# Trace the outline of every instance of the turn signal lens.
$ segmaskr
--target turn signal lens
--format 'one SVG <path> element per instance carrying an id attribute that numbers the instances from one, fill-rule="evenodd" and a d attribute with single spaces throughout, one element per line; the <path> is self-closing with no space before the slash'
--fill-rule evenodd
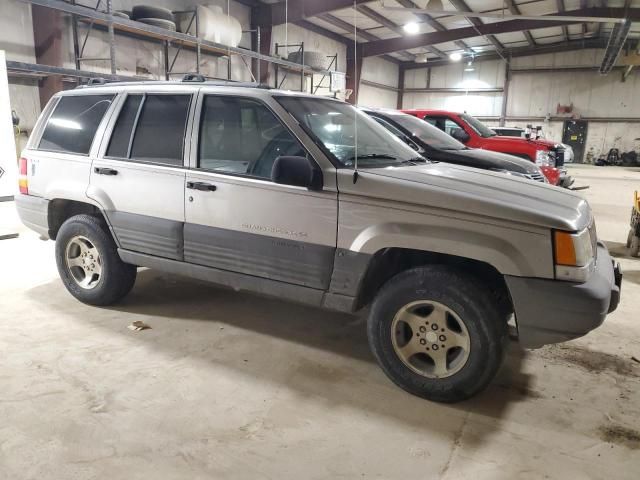
<path id="1" fill-rule="evenodd" d="M 19 188 L 19 192 L 22 194 L 29 195 L 28 184 L 28 175 L 27 177 L 28 169 L 28 160 L 22 156 L 19 161 L 19 176 L 18 180 Z"/>
<path id="2" fill-rule="evenodd" d="M 577 262 L 575 249 L 573 236 L 569 233 L 561 231 L 555 231 L 555 262 L 557 265 L 576 266 Z"/>

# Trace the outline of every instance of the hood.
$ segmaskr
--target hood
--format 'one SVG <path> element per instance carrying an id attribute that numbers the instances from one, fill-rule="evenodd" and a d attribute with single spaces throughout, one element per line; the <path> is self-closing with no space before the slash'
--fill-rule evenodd
<path id="1" fill-rule="evenodd" d="M 533 162 L 507 154 L 481 149 L 465 149 L 454 151 L 442 151 L 441 161 L 447 162 L 446 157 L 449 155 L 462 157 L 469 160 L 468 165 L 472 164 L 478 168 L 489 169 L 501 169 L 531 175 L 540 173 L 538 168 Z"/>
<path id="2" fill-rule="evenodd" d="M 591 224 L 592 212 L 586 200 L 569 190 L 494 172 L 445 163 L 430 163 L 423 165 L 361 169 L 358 182 L 354 185 L 352 171 L 338 170 L 339 192 L 419 205 L 447 210 L 453 215 L 457 212 L 476 215 L 480 221 L 491 219 L 518 223 L 522 227 L 528 225 L 572 231 L 581 230 Z"/>
<path id="3" fill-rule="evenodd" d="M 484 142 L 489 141 L 494 142 L 497 144 L 510 144 L 519 143 L 533 145 L 542 149 L 550 149 L 554 147 L 557 143 L 549 140 L 543 139 L 531 139 L 527 140 L 526 138 L 503 136 L 499 136 L 488 137 L 483 139 Z"/>

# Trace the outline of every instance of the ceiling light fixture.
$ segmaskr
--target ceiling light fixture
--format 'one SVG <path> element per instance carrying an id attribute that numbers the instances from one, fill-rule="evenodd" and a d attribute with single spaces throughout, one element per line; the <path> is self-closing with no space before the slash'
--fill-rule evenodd
<path id="1" fill-rule="evenodd" d="M 420 29 L 419 25 L 415 22 L 409 22 L 403 26 L 403 30 L 408 34 L 416 34 L 418 33 Z"/>
<path id="2" fill-rule="evenodd" d="M 465 72 L 471 72 L 475 70 L 474 66 L 473 65 L 473 60 L 469 60 L 466 67 L 464 69 Z"/>
<path id="3" fill-rule="evenodd" d="M 425 9 L 428 10 L 440 11 L 444 10 L 443 4 L 442 0 L 429 0 L 426 5 Z"/>
<path id="4" fill-rule="evenodd" d="M 428 58 L 426 53 L 419 53 L 421 54 L 416 54 L 415 59 L 415 63 L 419 63 L 423 64 L 428 62 Z"/>
<path id="5" fill-rule="evenodd" d="M 462 54 L 459 52 L 454 52 L 449 55 L 450 60 L 454 61 L 455 62 L 460 61 L 462 58 Z"/>

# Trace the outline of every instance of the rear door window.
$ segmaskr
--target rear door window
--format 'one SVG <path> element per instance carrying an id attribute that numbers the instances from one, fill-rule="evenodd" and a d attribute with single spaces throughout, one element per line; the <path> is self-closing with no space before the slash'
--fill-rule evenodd
<path id="1" fill-rule="evenodd" d="M 186 127 L 192 95 L 184 94 L 173 95 L 157 94 L 135 94 L 127 96 L 116 123 L 105 156 L 110 157 L 179 166 L 183 166 L 183 157 Z"/>
<path id="2" fill-rule="evenodd" d="M 48 121 L 44 130 L 38 146 L 39 150 L 88 155 L 96 132 L 100 123 L 113 100 L 114 95 L 83 95 L 79 96 L 64 96 L 60 99 Z"/>
<path id="3" fill-rule="evenodd" d="M 137 118 L 143 95 L 128 95 L 126 101 L 120 112 L 117 122 L 113 131 L 107 152 L 107 156 L 119 158 L 129 158 L 133 128 Z"/>

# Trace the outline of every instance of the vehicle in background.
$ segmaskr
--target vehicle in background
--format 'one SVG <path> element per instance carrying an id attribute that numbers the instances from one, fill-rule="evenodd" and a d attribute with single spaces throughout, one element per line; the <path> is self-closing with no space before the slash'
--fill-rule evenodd
<path id="1" fill-rule="evenodd" d="M 497 135 L 502 136 L 517 137 L 522 138 L 526 138 L 526 129 L 519 127 L 491 127 L 492 130 L 496 132 Z M 564 158 L 564 163 L 572 163 L 574 160 L 574 154 L 573 149 L 569 144 L 559 143 L 565 149 Z M 540 138 L 545 138 L 543 137 L 537 137 Z"/>
<path id="2" fill-rule="evenodd" d="M 413 109 L 402 111 L 429 122 L 452 136 L 470 148 L 480 148 L 509 154 L 530 160 L 539 166 L 551 184 L 568 187 L 573 183 L 573 179 L 560 170 L 564 163 L 564 149 L 559 144 L 541 139 L 528 139 L 498 136 L 494 131 L 472 116 L 465 113 L 458 113 L 441 110 Z"/>
<path id="3" fill-rule="evenodd" d="M 640 197 L 637 190 L 634 194 L 634 199 L 631 214 L 630 225 L 630 229 L 626 243 L 626 247 L 630 249 L 630 255 L 634 257 L 640 256 Z"/>
<path id="4" fill-rule="evenodd" d="M 419 153 L 432 160 L 494 171 L 542 182 L 547 181 L 540 168 L 530 161 L 510 155 L 479 149 L 471 149 L 434 126 L 415 117 L 396 110 L 365 108 L 360 109 L 366 113 Z"/>

